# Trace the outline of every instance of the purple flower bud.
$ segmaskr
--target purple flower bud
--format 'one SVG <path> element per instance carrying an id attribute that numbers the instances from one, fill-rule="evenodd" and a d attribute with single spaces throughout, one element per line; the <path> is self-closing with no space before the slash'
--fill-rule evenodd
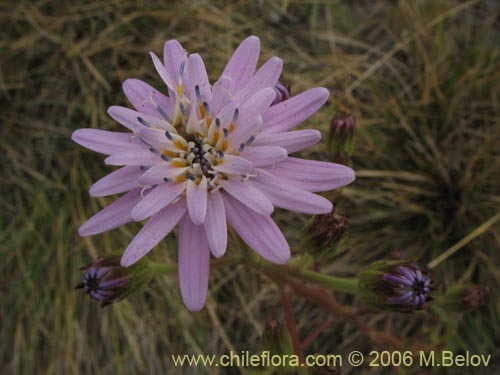
<path id="1" fill-rule="evenodd" d="M 84 273 L 81 283 L 75 288 L 81 289 L 93 299 L 100 302 L 103 307 L 118 301 L 126 297 L 134 291 L 147 284 L 152 278 L 145 261 L 131 267 L 124 267 L 120 265 L 120 260 L 121 256 L 100 257 L 88 265 L 80 268 Z"/>
<path id="2" fill-rule="evenodd" d="M 366 304 L 375 309 L 388 310 L 410 313 L 424 308 L 427 302 L 431 300 L 432 281 L 428 273 L 416 265 L 409 262 L 401 261 L 380 261 L 374 263 L 359 274 L 359 294 L 361 298 Z"/>
<path id="3" fill-rule="evenodd" d="M 290 85 L 286 85 L 286 86 L 280 81 L 279 80 L 275 86 L 275 88 L 276 96 L 271 105 L 275 105 L 280 103 L 290 98 L 291 94 Z"/>

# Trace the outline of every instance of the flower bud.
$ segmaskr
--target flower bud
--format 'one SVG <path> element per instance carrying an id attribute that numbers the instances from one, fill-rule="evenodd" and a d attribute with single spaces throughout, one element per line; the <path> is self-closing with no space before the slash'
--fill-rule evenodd
<path id="1" fill-rule="evenodd" d="M 285 325 L 278 321 L 272 320 L 266 323 L 263 335 L 263 350 L 269 350 L 271 353 L 280 355 L 287 354 L 289 355 L 294 353 L 293 348 L 292 341 L 289 333 Z"/>
<path id="2" fill-rule="evenodd" d="M 291 92 L 290 85 L 285 85 L 280 81 L 278 81 L 275 86 L 275 90 L 276 94 L 275 98 L 271 104 L 271 106 L 274 105 L 278 104 L 290 98 L 291 94 Z"/>
<path id="3" fill-rule="evenodd" d="M 310 238 L 312 242 L 313 251 L 316 250 L 320 252 L 324 255 L 334 250 L 335 250 L 337 244 L 347 235 L 349 228 L 349 224 L 343 213 L 339 212 L 334 209 L 331 213 L 315 216 L 313 220 L 307 229 Z"/>
<path id="4" fill-rule="evenodd" d="M 343 113 L 339 113 L 332 118 L 328 138 L 328 146 L 335 162 L 345 164 L 349 161 L 349 156 L 352 154 L 354 142 L 354 136 L 356 129 L 356 124 L 354 116 Z"/>
<path id="5" fill-rule="evenodd" d="M 148 266 L 148 262 L 145 257 L 135 264 L 129 267 L 123 267 L 120 263 L 121 256 L 115 256 L 101 257 L 86 266 L 80 268 L 84 273 L 81 284 L 76 287 L 78 289 L 82 288 L 92 299 L 101 302 L 101 306 L 103 307 L 123 299 L 146 286 L 150 281 L 152 277 L 152 271 Z"/>
<path id="6" fill-rule="evenodd" d="M 487 286 L 467 284 L 468 285 L 460 285 L 452 287 L 448 289 L 440 302 L 443 307 L 448 311 L 461 312 L 471 311 L 483 306 L 489 293 L 489 289 Z"/>
<path id="7" fill-rule="evenodd" d="M 359 274 L 358 293 L 359 297 L 370 307 L 379 310 L 389 310 L 407 313 L 411 313 L 424 308 L 427 301 L 433 300 L 430 296 L 432 282 L 428 273 L 420 268 L 416 265 L 406 261 L 379 261 L 374 263 Z"/>

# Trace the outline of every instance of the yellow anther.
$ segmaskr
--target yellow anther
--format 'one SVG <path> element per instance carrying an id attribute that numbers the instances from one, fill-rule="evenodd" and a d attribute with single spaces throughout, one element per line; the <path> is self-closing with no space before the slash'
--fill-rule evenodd
<path id="1" fill-rule="evenodd" d="M 214 139 L 213 143 L 216 144 L 218 142 L 219 136 L 219 131 L 216 130 L 215 134 L 214 132 Z"/>
<path id="2" fill-rule="evenodd" d="M 181 96 L 183 91 L 183 87 L 182 83 L 179 83 L 177 87 L 177 95 Z"/>
<path id="3" fill-rule="evenodd" d="M 172 152 L 173 151 L 164 150 L 162 152 L 161 150 L 161 154 L 170 158 L 172 158 L 176 156 L 176 153 Z"/>
<path id="4" fill-rule="evenodd" d="M 206 121 L 208 128 L 210 127 L 212 123 L 212 120 L 209 116 L 208 118 L 207 116 Z"/>
<path id="5" fill-rule="evenodd" d="M 205 109 L 203 104 L 201 102 L 199 105 L 199 109 L 201 117 L 204 118 L 206 115 Z"/>
<path id="6" fill-rule="evenodd" d="M 178 175 L 175 179 L 175 182 L 182 182 L 186 181 L 187 178 L 185 176 L 181 175 L 179 177 Z"/>
<path id="7" fill-rule="evenodd" d="M 180 141 L 178 140 L 176 140 L 173 142 L 175 146 L 182 150 L 187 150 L 187 146 Z"/>
<path id="8" fill-rule="evenodd" d="M 174 167 L 184 167 L 186 166 L 185 162 L 178 160 L 172 160 L 171 163 Z"/>
<path id="9" fill-rule="evenodd" d="M 223 140 L 222 142 L 222 146 L 221 147 L 224 152 L 227 148 L 228 146 L 228 144 L 227 140 Z"/>
<path id="10" fill-rule="evenodd" d="M 235 123 L 231 123 L 229 127 L 228 126 L 228 131 L 231 132 L 233 131 L 235 127 L 234 124 Z"/>

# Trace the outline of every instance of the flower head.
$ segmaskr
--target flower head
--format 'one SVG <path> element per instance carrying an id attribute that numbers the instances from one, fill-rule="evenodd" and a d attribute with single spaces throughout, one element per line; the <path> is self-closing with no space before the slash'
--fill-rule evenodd
<path id="1" fill-rule="evenodd" d="M 176 39 L 165 42 L 163 63 L 156 55 L 151 54 L 154 66 L 165 84 L 168 96 L 140 80 L 128 79 L 123 84 L 124 92 L 136 110 L 114 106 L 108 109 L 108 114 L 130 131 L 125 133 L 91 129 L 81 129 L 74 132 L 72 139 L 85 147 L 109 155 L 104 163 L 121 167 L 95 183 L 90 189 L 91 196 L 105 196 L 120 193 L 127 193 L 88 220 L 79 230 L 82 237 L 107 231 L 132 221 L 148 220 L 126 249 L 121 260 L 122 266 L 130 266 L 144 256 L 179 224 L 179 277 L 182 297 L 189 310 L 196 311 L 203 307 L 207 292 L 210 254 L 220 258 L 227 248 L 227 221 L 247 244 L 264 258 L 275 263 L 284 263 L 291 257 L 288 243 L 271 217 L 274 207 L 311 214 L 330 213 L 333 204 L 315 193 L 344 186 L 354 180 L 354 171 L 344 166 L 325 162 L 305 160 L 288 156 L 318 142 L 321 134 L 316 130 L 292 130 L 321 107 L 329 96 L 325 88 L 315 88 L 272 106 L 276 96 L 275 87 L 282 71 L 282 62 L 277 56 L 270 59 L 255 72 L 260 48 L 259 38 L 252 36 L 244 40 L 236 50 L 217 81 L 211 86 L 202 58 L 197 54 L 188 55 Z"/>
<path id="2" fill-rule="evenodd" d="M 143 287 L 150 281 L 152 274 L 144 262 L 137 263 L 133 266 L 127 268 L 120 265 L 120 256 L 111 256 L 109 257 L 101 257 L 86 266 L 80 268 L 84 273 L 81 284 L 76 287 L 78 289 L 82 288 L 91 298 L 100 302 L 103 307 L 118 301 L 126 297 L 133 292 Z"/>
<path id="3" fill-rule="evenodd" d="M 362 300 L 372 308 L 384 310 L 390 310 L 409 313 L 424 308 L 426 303 L 431 300 L 430 294 L 432 282 L 428 273 L 412 263 L 403 261 L 380 261 L 374 263 L 359 274 L 359 294 Z"/>

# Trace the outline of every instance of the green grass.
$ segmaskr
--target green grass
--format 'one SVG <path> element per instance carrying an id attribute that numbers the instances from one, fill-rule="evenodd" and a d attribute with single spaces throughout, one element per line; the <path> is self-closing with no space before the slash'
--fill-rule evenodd
<path id="1" fill-rule="evenodd" d="M 0 208 L 0 374 L 73 374 L 168 373 L 170 353 L 222 353 L 232 350 L 258 350 L 267 320 L 282 320 L 280 289 L 267 278 L 242 265 L 213 270 L 206 308 L 199 314 L 190 314 L 181 303 L 176 277 L 158 276 L 147 291 L 103 310 L 73 289 L 81 277 L 78 268 L 97 256 L 123 250 L 141 225 L 134 224 L 91 238 L 80 238 L 76 230 L 86 219 L 113 200 L 106 198 L 92 199 L 87 195 L 90 184 L 111 170 L 103 165 L 103 158 L 72 143 L 69 135 L 78 128 L 120 129 L 106 114 L 107 106 L 127 104 L 119 85 L 128 77 L 140 78 L 161 87 L 147 52 L 161 52 L 164 40 L 177 37 L 190 52 L 200 52 L 214 81 L 238 42 L 251 33 L 261 37 L 262 61 L 276 54 L 285 60 L 283 79 L 291 83 L 293 94 L 321 84 L 331 91 L 330 101 L 303 126 L 320 128 L 326 140 L 330 117 L 341 109 L 357 115 L 358 130 L 352 163 L 358 177 L 356 183 L 332 196 L 350 221 L 351 232 L 336 254 L 320 261 L 322 272 L 351 276 L 372 261 L 383 258 L 413 258 L 424 266 L 479 228 L 499 211 L 500 66 L 497 6 L 494 1 L 374 1 L 268 1 L 188 1 L 174 2 L 100 1 L 92 2 L 4 1 L 0 10 L 0 101 L 2 116 L 0 131 L 2 201 Z M 499 224 L 495 223 L 432 269 L 439 292 L 460 281 L 489 285 L 491 293 L 486 306 L 472 313 L 442 317 L 436 310 L 409 316 L 379 312 L 362 317 L 369 326 L 400 334 L 408 347 L 463 349 L 499 355 L 500 317 Z M 377 348 L 348 321 L 335 319 L 306 352 L 339 353 Z M 328 313 L 298 297 L 292 299 L 300 337 L 327 319 Z M 300 231 L 310 217 L 279 212 L 276 217 L 295 251 L 300 240 Z M 151 258 L 172 263 L 176 261 L 175 239 L 171 236 L 152 252 Z M 325 160 L 331 159 L 324 141 L 302 156 Z M 339 294 L 338 300 L 358 306 L 357 300 Z M 231 241 L 228 254 L 238 253 L 236 241 Z"/>

